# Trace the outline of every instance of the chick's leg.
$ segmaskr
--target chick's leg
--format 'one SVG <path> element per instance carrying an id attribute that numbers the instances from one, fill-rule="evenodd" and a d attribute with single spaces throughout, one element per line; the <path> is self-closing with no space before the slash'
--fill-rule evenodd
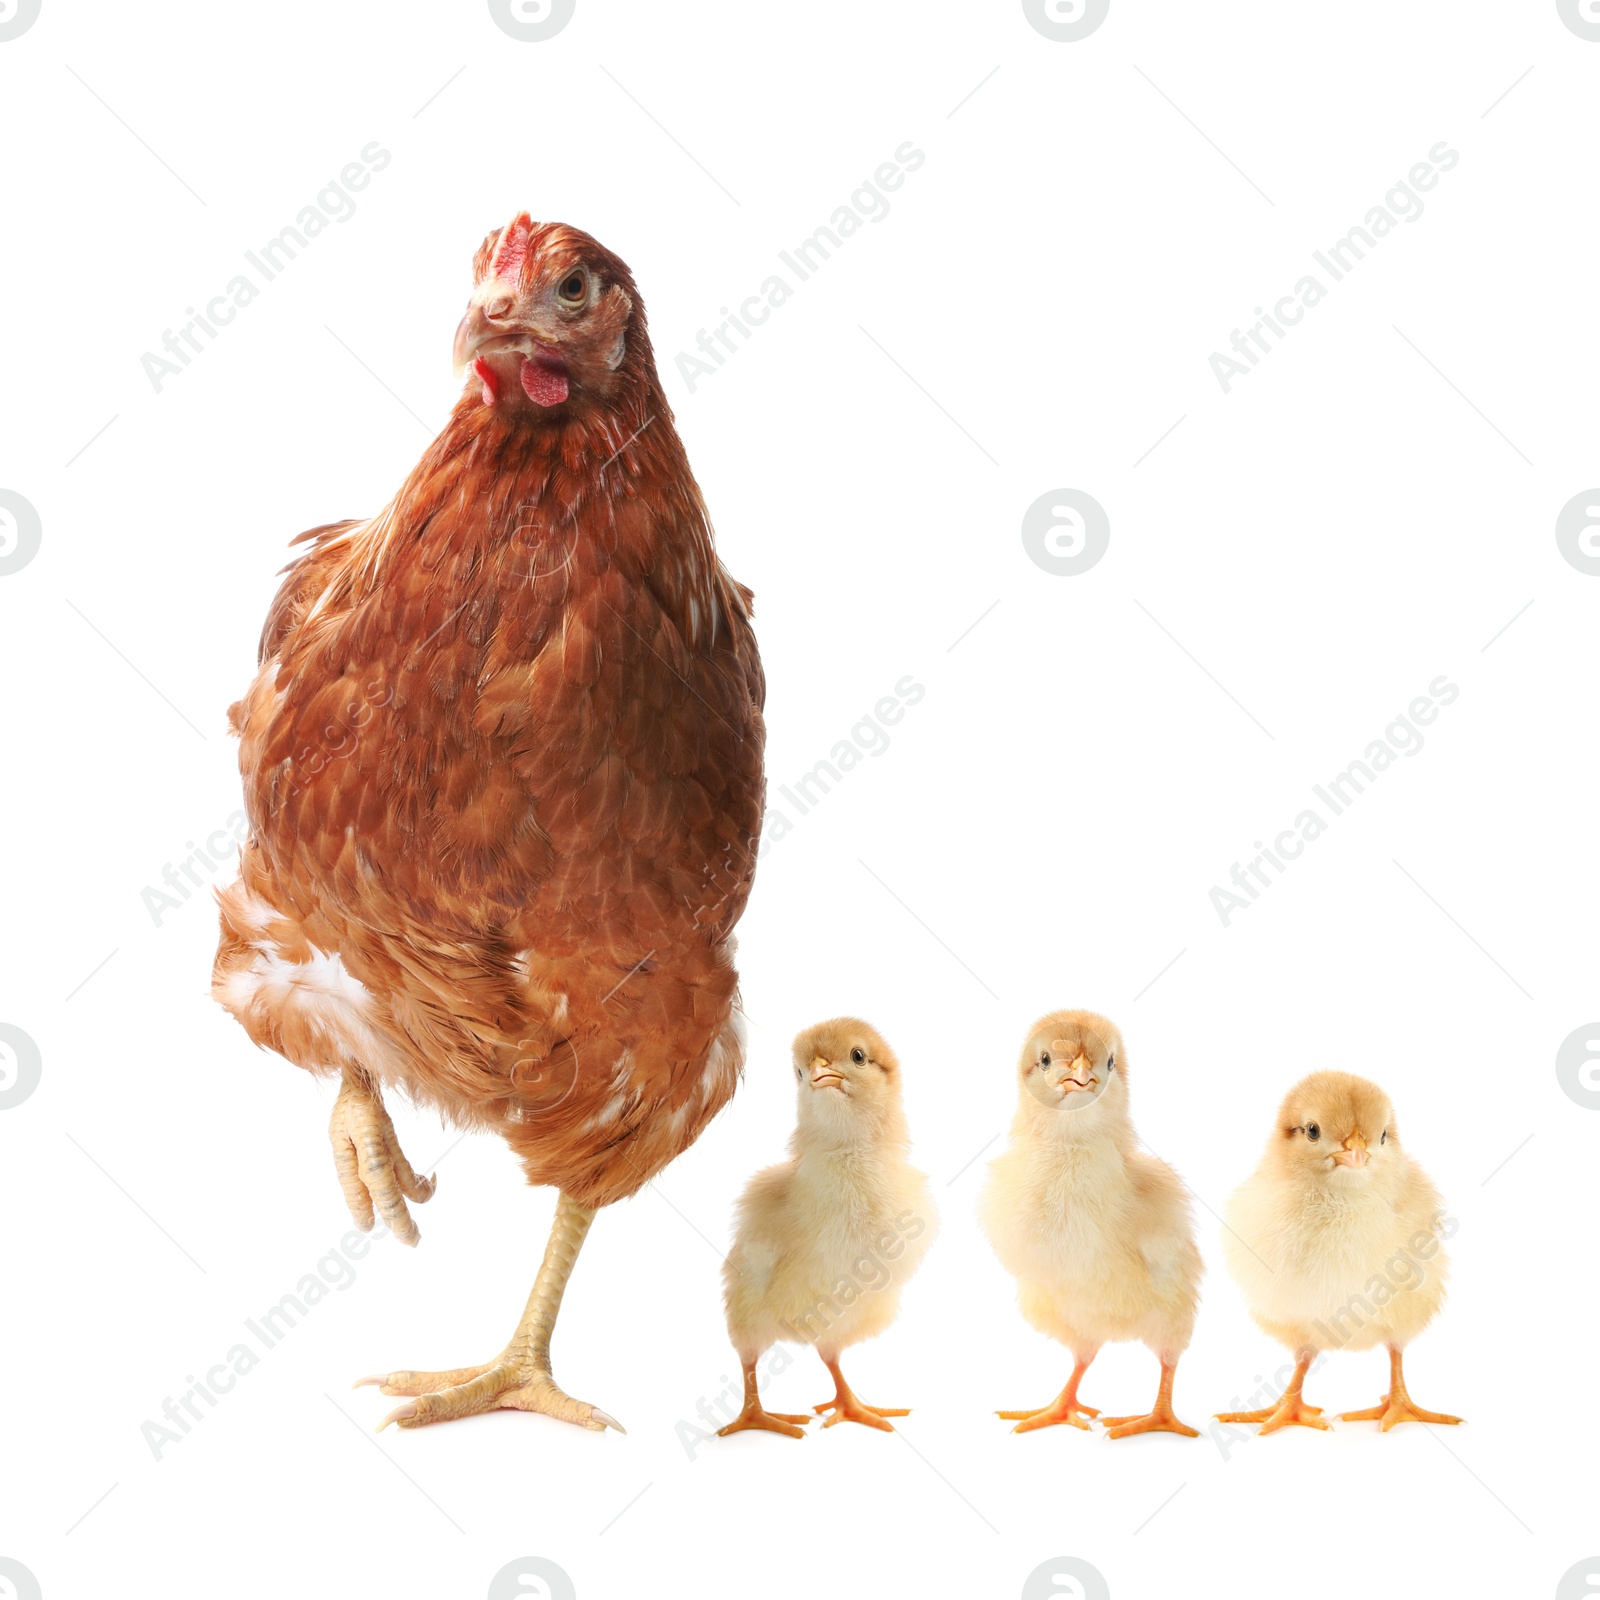
<path id="1" fill-rule="evenodd" d="M 1391 1373 L 1390 1390 L 1376 1407 L 1340 1414 L 1339 1420 L 1378 1420 L 1381 1424 L 1381 1431 L 1387 1431 L 1402 1422 L 1417 1421 L 1446 1425 L 1459 1425 L 1462 1418 L 1428 1411 L 1416 1406 L 1407 1392 L 1402 1371 L 1402 1350 L 1390 1345 Z"/>
<path id="2" fill-rule="evenodd" d="M 738 1417 L 731 1423 L 717 1430 L 720 1437 L 743 1431 L 755 1429 L 771 1431 L 797 1438 L 804 1437 L 803 1427 L 799 1426 L 812 1420 L 809 1414 L 768 1413 L 763 1407 L 759 1397 L 756 1370 L 757 1353 L 748 1356 L 741 1354 L 744 1389 L 743 1407 Z"/>
<path id="3" fill-rule="evenodd" d="M 379 1424 L 379 1432 L 392 1421 L 408 1429 L 503 1407 L 538 1412 L 599 1432 L 609 1426 L 625 1432 L 620 1423 L 599 1408 L 568 1396 L 555 1382 L 551 1374 L 550 1341 L 566 1284 L 595 1213 L 563 1194 L 559 1198 L 549 1242 L 526 1308 L 508 1345 L 496 1360 L 480 1366 L 435 1372 L 399 1371 L 360 1380 L 357 1385 L 375 1384 L 387 1395 L 413 1397 L 389 1413 Z"/>
<path id="4" fill-rule="evenodd" d="M 1051 1404 L 1042 1409 L 1030 1411 L 999 1411 L 995 1414 L 1002 1419 L 1015 1421 L 1018 1425 L 1011 1431 L 1021 1433 L 1063 1423 L 1087 1430 L 1089 1426 L 1088 1419 L 1099 1416 L 1098 1409 L 1080 1403 L 1077 1396 L 1080 1381 L 1098 1351 L 1091 1351 L 1087 1356 L 1075 1355 L 1075 1365 L 1067 1385 Z"/>
<path id="5" fill-rule="evenodd" d="M 841 1421 L 853 1421 L 885 1431 L 895 1431 L 885 1418 L 910 1414 L 908 1409 L 871 1407 L 860 1401 L 850 1388 L 841 1371 L 837 1355 L 829 1356 L 818 1351 L 835 1381 L 836 1389 L 834 1397 L 815 1406 L 814 1411 L 818 1413 L 830 1410 L 833 1414 L 823 1423 L 826 1429 Z"/>
<path id="6" fill-rule="evenodd" d="M 1331 1427 L 1323 1418 L 1322 1408 L 1305 1404 L 1301 1391 L 1314 1354 L 1308 1351 L 1299 1353 L 1294 1371 L 1284 1394 L 1275 1406 L 1260 1410 L 1217 1414 L 1216 1420 L 1233 1423 L 1260 1423 L 1260 1435 L 1268 1434 L 1290 1425 L 1297 1425 L 1327 1430 Z"/>
<path id="7" fill-rule="evenodd" d="M 1171 1395 L 1176 1363 L 1163 1358 L 1157 1400 L 1149 1413 L 1141 1416 L 1107 1417 L 1102 1419 L 1110 1438 L 1115 1439 L 1148 1432 L 1169 1432 L 1198 1438 L 1198 1431 L 1178 1420 L 1172 1409 Z"/>
<path id="8" fill-rule="evenodd" d="M 375 1085 L 363 1075 L 346 1069 L 330 1120 L 329 1131 L 337 1173 L 352 1217 L 364 1232 L 374 1226 L 374 1210 L 400 1242 L 414 1247 L 421 1235 L 404 1202 L 426 1202 L 434 1192 L 435 1178 L 417 1176 L 400 1148 L 395 1130 Z"/>

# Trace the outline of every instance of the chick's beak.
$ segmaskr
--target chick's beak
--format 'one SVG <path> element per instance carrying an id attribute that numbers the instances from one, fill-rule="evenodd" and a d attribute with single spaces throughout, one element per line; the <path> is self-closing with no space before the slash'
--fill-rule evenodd
<path id="1" fill-rule="evenodd" d="M 1063 1094 L 1069 1094 L 1085 1091 L 1093 1087 L 1094 1083 L 1093 1066 L 1080 1050 L 1070 1065 L 1067 1075 L 1062 1081 Z"/>
<path id="2" fill-rule="evenodd" d="M 811 1063 L 811 1082 L 813 1089 L 842 1087 L 844 1081 L 842 1074 L 835 1070 L 831 1062 L 821 1054 L 816 1054 Z"/>
<path id="3" fill-rule="evenodd" d="M 1366 1167 L 1370 1158 L 1366 1142 L 1360 1132 L 1354 1132 L 1345 1140 L 1341 1149 L 1334 1153 L 1333 1159 L 1336 1165 L 1354 1168 Z"/>

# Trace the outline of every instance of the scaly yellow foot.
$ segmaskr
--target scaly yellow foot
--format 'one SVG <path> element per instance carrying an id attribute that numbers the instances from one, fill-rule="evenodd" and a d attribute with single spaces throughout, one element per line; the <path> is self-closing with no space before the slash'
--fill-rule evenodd
<path id="1" fill-rule="evenodd" d="M 618 1420 L 589 1403 L 573 1399 L 556 1384 L 550 1372 L 550 1339 L 564 1289 L 594 1213 L 563 1194 L 559 1198 L 549 1242 L 522 1318 L 507 1347 L 495 1361 L 477 1366 L 429 1372 L 403 1370 L 359 1380 L 356 1386 L 377 1385 L 385 1395 L 411 1397 L 383 1418 L 378 1431 L 395 1421 L 403 1428 L 414 1428 L 503 1408 L 537 1412 L 599 1432 L 609 1427 L 625 1432 Z"/>
<path id="2" fill-rule="evenodd" d="M 330 1119 L 329 1131 L 338 1177 L 353 1219 L 364 1232 L 374 1226 L 374 1208 L 397 1240 L 414 1247 L 421 1235 L 404 1201 L 425 1202 L 434 1194 L 435 1178 L 417 1176 L 400 1148 L 395 1130 L 374 1084 L 347 1070 Z"/>
<path id="3" fill-rule="evenodd" d="M 385 1395 L 414 1397 L 389 1412 L 378 1425 L 378 1432 L 393 1422 L 404 1428 L 414 1428 L 503 1408 L 540 1413 L 599 1432 L 609 1426 L 627 1432 L 615 1418 L 589 1403 L 573 1399 L 556 1384 L 547 1365 L 503 1357 L 498 1362 L 478 1367 L 432 1372 L 396 1371 L 385 1376 L 361 1379 L 356 1386 L 377 1385 Z"/>

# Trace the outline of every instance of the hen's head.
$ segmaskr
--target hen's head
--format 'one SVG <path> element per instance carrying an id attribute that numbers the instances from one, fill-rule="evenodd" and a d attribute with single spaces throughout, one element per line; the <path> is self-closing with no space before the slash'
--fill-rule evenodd
<path id="1" fill-rule="evenodd" d="M 454 358 L 457 371 L 469 365 L 484 404 L 549 412 L 583 399 L 608 400 L 635 374 L 651 371 L 651 358 L 635 287 L 626 265 L 587 234 L 561 223 L 534 223 L 525 211 L 485 239 L 474 259 L 475 288 L 455 337 Z"/>
<path id="2" fill-rule="evenodd" d="M 1403 1161 L 1391 1102 L 1379 1086 L 1365 1079 L 1338 1071 L 1320 1071 L 1304 1079 L 1290 1091 L 1281 1108 L 1277 1128 L 1268 1149 L 1269 1161 L 1281 1176 L 1307 1183 L 1363 1185 L 1386 1176 L 1396 1162 Z"/>

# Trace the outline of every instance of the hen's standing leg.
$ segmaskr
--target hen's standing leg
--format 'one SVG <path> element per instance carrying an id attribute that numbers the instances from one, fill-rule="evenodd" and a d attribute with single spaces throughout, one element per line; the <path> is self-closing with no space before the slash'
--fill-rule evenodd
<path id="1" fill-rule="evenodd" d="M 1390 1345 L 1391 1371 L 1390 1390 L 1376 1407 L 1340 1414 L 1339 1420 L 1379 1420 L 1383 1431 L 1388 1431 L 1399 1423 L 1412 1420 L 1445 1425 L 1458 1425 L 1463 1419 L 1452 1415 L 1435 1413 L 1417 1407 L 1407 1392 L 1402 1369 L 1402 1350 Z"/>
<path id="2" fill-rule="evenodd" d="M 330 1121 L 329 1131 L 337 1173 L 353 1218 L 364 1232 L 374 1225 L 374 1208 L 396 1238 L 412 1247 L 419 1241 L 420 1233 L 405 1204 L 406 1198 L 421 1204 L 434 1193 L 435 1179 L 418 1177 L 401 1151 L 395 1130 L 375 1086 L 362 1075 L 346 1070 Z"/>
<path id="3" fill-rule="evenodd" d="M 359 1380 L 357 1386 L 376 1384 L 385 1394 L 414 1396 L 380 1421 L 379 1432 L 392 1421 L 408 1429 L 504 1407 L 537 1412 L 602 1432 L 607 1425 L 625 1433 L 620 1423 L 599 1408 L 568 1396 L 552 1379 L 549 1345 L 566 1284 L 595 1213 L 564 1194 L 560 1195 L 546 1251 L 522 1317 L 508 1345 L 494 1361 L 479 1367 L 433 1372 L 400 1371 Z"/>

